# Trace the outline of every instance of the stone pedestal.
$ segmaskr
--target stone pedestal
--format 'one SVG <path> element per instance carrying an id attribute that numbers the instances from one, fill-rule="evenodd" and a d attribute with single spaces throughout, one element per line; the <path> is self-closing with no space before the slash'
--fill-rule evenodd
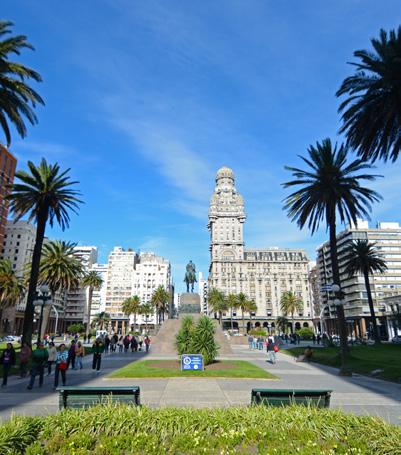
<path id="1" fill-rule="evenodd" d="M 200 298 L 199 294 L 195 293 L 183 293 L 180 297 L 180 301 L 179 314 L 180 316 L 190 314 L 200 314 L 201 310 L 200 302 Z"/>

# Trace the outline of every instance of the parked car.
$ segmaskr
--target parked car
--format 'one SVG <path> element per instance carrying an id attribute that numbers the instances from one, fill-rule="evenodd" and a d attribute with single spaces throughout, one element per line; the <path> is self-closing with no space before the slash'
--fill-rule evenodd
<path id="1" fill-rule="evenodd" d="M 15 343 L 19 342 L 19 337 L 10 335 L 6 336 L 3 339 L 4 342 Z"/>
<path id="2" fill-rule="evenodd" d="M 391 341 L 393 342 L 391 343 L 401 344 L 401 335 L 397 335 L 393 337 Z"/>

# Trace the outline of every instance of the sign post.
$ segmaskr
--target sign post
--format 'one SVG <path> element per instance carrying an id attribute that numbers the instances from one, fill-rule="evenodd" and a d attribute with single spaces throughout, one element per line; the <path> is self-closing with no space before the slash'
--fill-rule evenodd
<path id="1" fill-rule="evenodd" d="M 181 357 L 181 371 L 190 371 L 188 370 L 197 371 L 203 371 L 204 367 L 203 360 L 203 356 L 200 354 L 183 354 Z"/>

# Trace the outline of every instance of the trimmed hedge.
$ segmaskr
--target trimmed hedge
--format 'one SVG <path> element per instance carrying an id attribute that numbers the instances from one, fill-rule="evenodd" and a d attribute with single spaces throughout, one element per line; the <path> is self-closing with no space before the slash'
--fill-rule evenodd
<path id="1" fill-rule="evenodd" d="M 253 453 L 318 455 L 323 454 L 352 454 L 399 455 L 401 451 L 401 428 L 387 424 L 381 418 L 349 415 L 337 410 L 321 409 L 292 406 L 283 408 L 262 407 L 249 407 L 221 409 L 185 409 L 165 408 L 154 410 L 144 407 L 107 404 L 85 410 L 66 410 L 60 413 L 43 417 L 15 417 L 0 427 L 0 454 L 56 455 L 61 454 L 97 454 L 108 455 L 137 453 L 158 455 L 164 453 L 176 454 L 221 453 Z"/>

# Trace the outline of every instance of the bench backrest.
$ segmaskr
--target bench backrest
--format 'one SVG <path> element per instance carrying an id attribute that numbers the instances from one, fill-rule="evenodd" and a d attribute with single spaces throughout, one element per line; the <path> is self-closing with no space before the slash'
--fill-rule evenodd
<path id="1" fill-rule="evenodd" d="M 61 387 L 56 390 L 59 392 L 59 409 L 72 408 L 79 408 L 91 406 L 109 401 L 140 405 L 140 389 L 137 385 L 132 387 Z"/>
<path id="2" fill-rule="evenodd" d="M 251 396 L 251 404 L 262 404 L 274 406 L 282 406 L 294 404 L 315 406 L 318 407 L 324 407 L 328 408 L 330 405 L 330 399 L 332 390 L 322 390 L 290 389 L 252 389 Z"/>

